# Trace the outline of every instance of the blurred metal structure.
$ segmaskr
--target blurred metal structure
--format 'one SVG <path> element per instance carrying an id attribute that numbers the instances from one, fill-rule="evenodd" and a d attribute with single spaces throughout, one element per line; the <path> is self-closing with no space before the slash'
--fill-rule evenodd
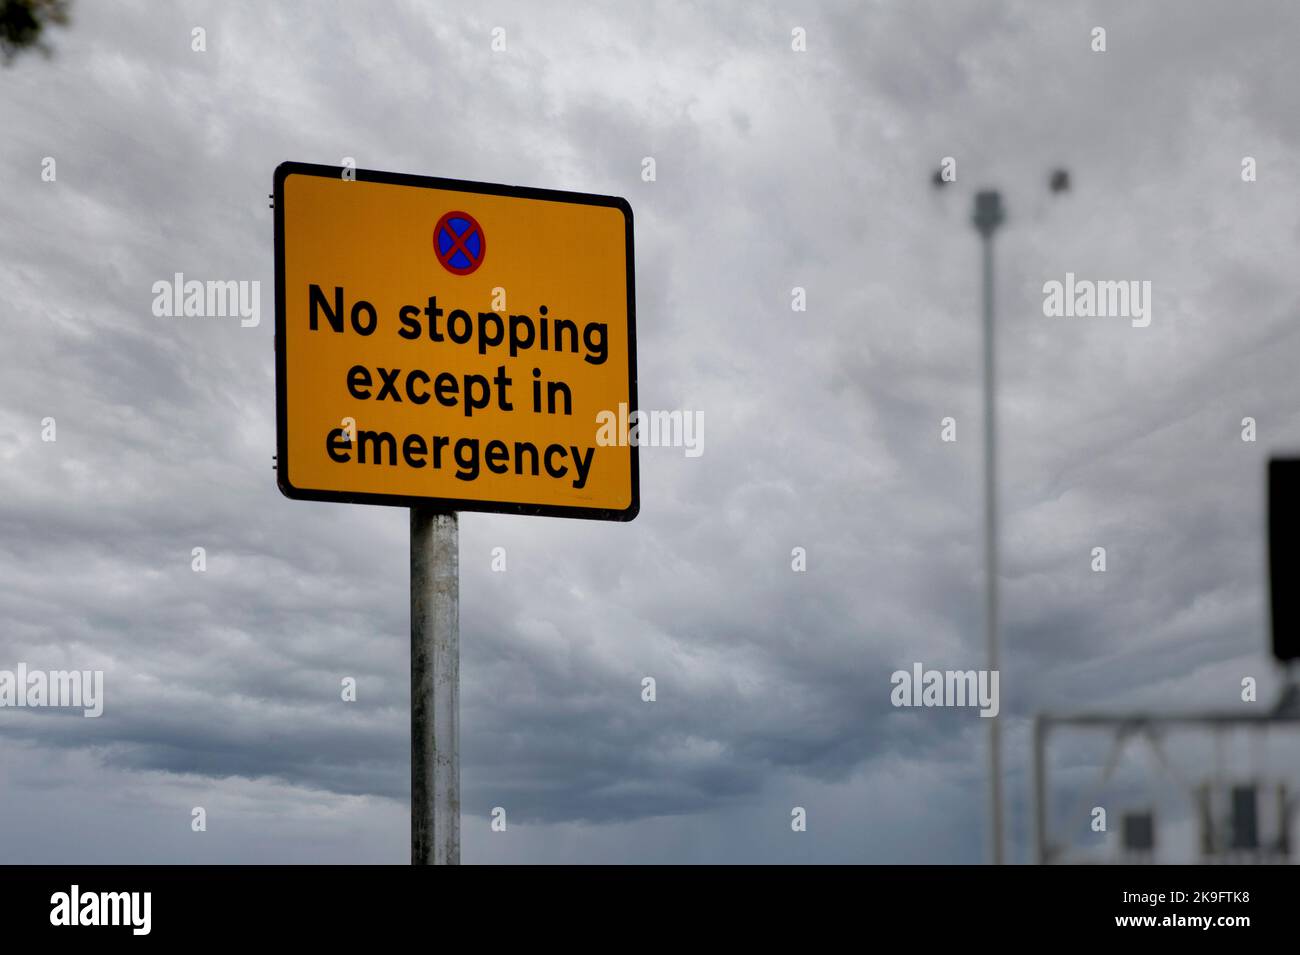
<path id="1" fill-rule="evenodd" d="M 1155 814 L 1153 809 L 1126 812 L 1122 818 L 1122 849 L 1128 862 L 1149 862 L 1155 848 Z"/>
<path id="2" fill-rule="evenodd" d="M 1261 712 L 1233 711 L 1172 714 L 1134 713 L 1037 714 L 1033 725 L 1034 823 L 1035 860 L 1041 865 L 1061 861 L 1062 849 L 1049 838 L 1046 745 L 1052 728 L 1068 726 L 1109 730 L 1114 741 L 1101 783 L 1108 779 L 1128 738 L 1142 736 L 1166 772 L 1174 773 L 1160 745 L 1166 730 L 1177 728 L 1205 728 L 1219 735 L 1232 728 L 1265 731 L 1272 727 L 1300 728 L 1300 672 L 1294 664 L 1300 655 L 1300 607 L 1296 587 L 1300 573 L 1300 459 L 1273 458 L 1268 464 L 1268 514 L 1267 537 L 1271 599 L 1271 650 L 1285 671 L 1282 691 L 1274 707 Z M 1258 862 L 1290 862 L 1290 827 L 1300 803 L 1293 801 L 1284 781 L 1266 779 L 1257 772 L 1248 778 L 1224 779 L 1217 769 L 1213 777 L 1195 784 L 1177 780 L 1196 806 L 1200 832 L 1199 850 L 1203 861 Z M 1151 851 L 1155 848 L 1155 812 L 1149 813 L 1150 837 L 1133 814 L 1124 816 L 1122 847 L 1124 853 Z"/>
<path id="3" fill-rule="evenodd" d="M 1034 824 L 1035 861 L 1040 865 L 1066 861 L 1066 847 L 1052 840 L 1049 834 L 1047 744 L 1052 729 L 1063 727 L 1088 728 L 1111 732 L 1115 742 L 1100 784 L 1105 784 L 1127 739 L 1138 737 L 1147 740 L 1159 765 L 1176 779 L 1196 808 L 1199 825 L 1201 862 L 1284 862 L 1290 859 L 1290 827 L 1298 805 L 1289 797 L 1286 783 L 1259 778 L 1228 780 L 1212 779 L 1190 785 L 1174 771 L 1160 746 L 1167 730 L 1180 728 L 1265 730 L 1274 726 L 1300 730 L 1300 691 L 1294 683 L 1288 685 L 1277 705 L 1259 715 L 1233 711 L 1178 714 L 1122 713 L 1037 714 L 1033 726 Z M 1123 819 L 1121 848 L 1125 862 L 1149 862 L 1155 847 L 1155 811 L 1125 813 Z M 1267 793 L 1269 837 L 1261 839 L 1261 796 Z"/>

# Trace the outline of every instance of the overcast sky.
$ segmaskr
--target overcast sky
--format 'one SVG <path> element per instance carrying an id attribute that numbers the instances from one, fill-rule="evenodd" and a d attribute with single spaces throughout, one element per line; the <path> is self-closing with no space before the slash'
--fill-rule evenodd
<path id="1" fill-rule="evenodd" d="M 640 515 L 631 525 L 467 513 L 461 519 L 464 862 L 966 862 L 984 859 L 986 722 L 973 711 L 893 709 L 893 670 L 983 666 L 979 247 L 968 217 L 976 188 L 1000 187 L 1010 219 L 998 239 L 1004 727 L 1012 859 L 1028 858 L 1029 720 L 1038 709 L 1236 707 L 1244 675 L 1270 700 L 1280 682 L 1268 657 L 1263 483 L 1268 456 L 1300 448 L 1300 340 L 1295 283 L 1300 9 L 1288 2 L 687 4 L 77 2 L 49 57 L 28 53 L 0 71 L 0 475 L 0 667 L 104 669 L 105 715 L 0 709 L 0 862 L 405 862 L 408 857 L 408 515 L 404 509 L 287 501 L 274 485 L 272 170 L 291 160 L 618 195 L 634 207 L 640 405 L 704 412 L 704 455 L 643 449 Z M 188 278 L 261 281 L 261 321 L 154 317 L 152 284 L 179 271 Z M 1066 277 L 1152 282 L 1152 322 L 1043 316 L 1041 285 Z M 1096 781 L 1099 756 L 1063 738 L 1053 765 L 1053 803 L 1068 807 Z M 937 191 L 929 178 L 945 155 L 957 159 L 957 182 Z M 1072 191 L 1052 197 L 1046 177 L 1059 164 L 1071 170 Z M 807 808 L 808 832 L 791 832 L 791 807 Z M 807 548 L 807 572 L 791 571 L 791 548 Z M 194 806 L 207 809 L 208 832 L 190 831 Z M 1107 548 L 1107 573 L 1090 570 L 1094 546 Z M 642 677 L 657 679 L 657 702 L 641 702 Z M 943 417 L 956 418 L 957 442 L 939 440 Z M 491 572 L 492 548 L 506 548 L 507 572 Z M 489 831 L 495 806 L 507 810 L 507 832 Z M 1258 182 L 1241 181 L 1244 156 L 1256 158 Z M 807 312 L 791 311 L 793 287 L 807 289 Z M 346 676 L 358 680 L 356 703 L 339 699 Z M 1107 52 L 1091 51 L 1094 26 L 1107 29 Z M 1257 419 L 1258 441 L 1241 440 L 1243 417 Z M 190 569 L 195 546 L 207 548 L 207 572 Z M 41 441 L 43 418 L 57 419 L 57 442 Z M 41 181 L 43 158 L 56 158 L 57 181 Z M 806 29 L 807 52 L 791 50 L 793 28 Z"/>

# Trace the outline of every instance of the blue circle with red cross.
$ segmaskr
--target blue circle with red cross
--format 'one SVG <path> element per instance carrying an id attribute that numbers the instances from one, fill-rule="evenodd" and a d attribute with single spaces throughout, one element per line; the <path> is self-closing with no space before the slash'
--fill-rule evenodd
<path id="1" fill-rule="evenodd" d="M 433 231 L 433 247 L 439 261 L 448 271 L 458 275 L 467 275 L 473 272 L 481 265 L 486 253 L 486 239 L 482 228 L 474 217 L 462 211 L 454 211 L 443 214 Z"/>

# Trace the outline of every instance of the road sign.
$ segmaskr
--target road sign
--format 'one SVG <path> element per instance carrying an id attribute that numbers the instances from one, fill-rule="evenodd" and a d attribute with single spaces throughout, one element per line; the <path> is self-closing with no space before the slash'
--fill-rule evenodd
<path id="1" fill-rule="evenodd" d="M 636 404 L 632 212 L 621 198 L 356 170 L 286 162 L 277 168 L 274 183 L 276 250 L 277 477 L 282 492 L 291 498 L 621 520 L 635 518 L 639 505 L 638 450 L 622 433 L 611 436 L 600 420 L 627 421 Z"/>
<path id="2" fill-rule="evenodd" d="M 434 245 L 439 262 L 449 271 L 457 275 L 467 275 L 476 270 L 486 254 L 485 239 L 482 229 L 473 217 L 463 212 L 447 212 L 440 220 L 434 231 Z"/>
<path id="3" fill-rule="evenodd" d="M 1297 582 L 1300 578 L 1300 458 L 1272 458 L 1268 466 L 1268 536 L 1271 606 L 1272 647 L 1274 656 L 1285 664 L 1300 658 L 1300 598 L 1297 594 Z"/>

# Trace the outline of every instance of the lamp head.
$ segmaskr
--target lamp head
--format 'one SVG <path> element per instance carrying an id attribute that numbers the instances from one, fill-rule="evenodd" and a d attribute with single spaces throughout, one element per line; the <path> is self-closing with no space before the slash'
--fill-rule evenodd
<path id="1" fill-rule="evenodd" d="M 975 197 L 975 203 L 972 221 L 982 236 L 988 238 L 1005 219 L 1000 193 L 995 190 L 985 190 L 977 193 Z"/>

